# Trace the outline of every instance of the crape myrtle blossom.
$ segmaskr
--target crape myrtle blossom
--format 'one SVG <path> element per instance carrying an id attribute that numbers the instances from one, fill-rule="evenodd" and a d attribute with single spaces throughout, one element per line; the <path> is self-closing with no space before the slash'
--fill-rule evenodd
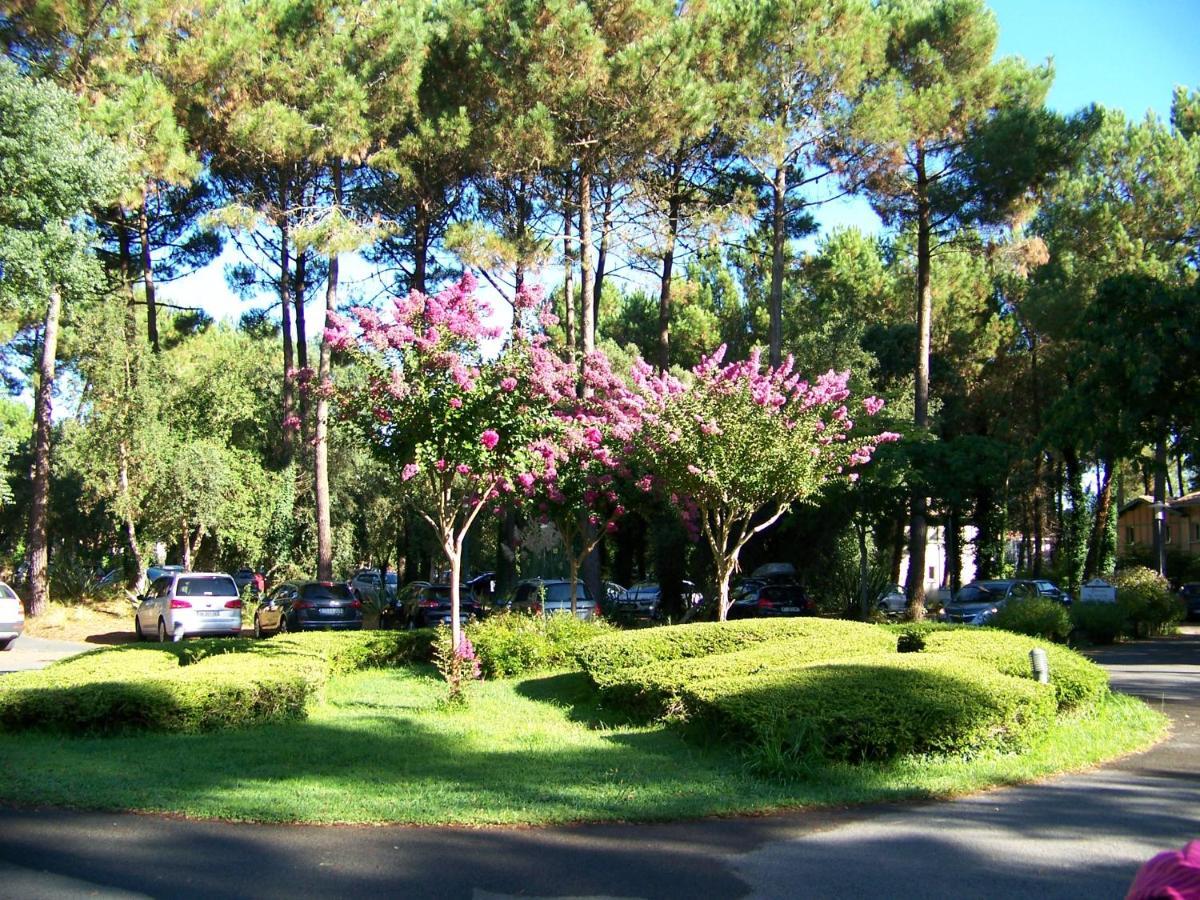
<path id="1" fill-rule="evenodd" d="M 758 350 L 745 360 L 724 364 L 724 346 L 696 366 L 686 384 L 670 375 L 657 375 L 645 365 L 634 368 L 634 383 L 642 401 L 641 432 L 634 447 L 641 468 L 653 477 L 638 482 L 639 487 L 655 486 L 671 496 L 690 530 L 698 530 L 709 544 L 717 570 L 721 620 L 728 616 L 730 579 L 737 569 L 740 552 L 751 537 L 771 526 L 795 503 L 810 498 L 826 483 L 839 477 L 854 481 L 880 444 L 900 438 L 892 432 L 871 433 L 854 422 L 850 414 L 849 371 L 828 371 L 811 382 L 795 372 L 791 357 L 775 370 L 764 366 Z M 871 396 L 860 405 L 868 419 L 883 409 L 883 401 Z"/>
<path id="2" fill-rule="evenodd" d="M 450 566 L 453 646 L 459 646 L 459 587 L 464 537 L 482 510 L 494 503 L 527 472 L 540 476 L 546 469 L 544 458 L 531 449 L 554 423 L 552 408 L 571 381 L 563 375 L 546 348 L 530 335 L 510 341 L 498 358 L 484 359 L 481 342 L 497 337 L 500 331 L 484 324 L 490 309 L 475 297 L 476 281 L 469 273 L 434 296 L 415 291 L 386 301 L 379 309 L 356 307 L 346 316 L 329 313 L 325 337 L 336 350 L 355 356 L 367 377 L 338 391 L 339 415 L 356 429 L 376 455 L 394 465 L 404 483 L 420 479 L 433 499 L 429 507 L 418 512 L 437 534 Z M 540 305 L 540 291 L 521 292 L 517 301 L 531 311 Z"/>

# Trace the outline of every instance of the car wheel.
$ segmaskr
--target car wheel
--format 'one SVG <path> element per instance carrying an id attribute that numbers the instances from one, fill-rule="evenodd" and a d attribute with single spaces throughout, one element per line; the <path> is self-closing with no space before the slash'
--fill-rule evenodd
<path id="1" fill-rule="evenodd" d="M 263 639 L 264 635 L 259 617 L 256 615 L 254 618 L 253 629 L 255 638 L 259 639 Z"/>
<path id="2" fill-rule="evenodd" d="M 287 615 L 282 615 L 277 629 L 277 634 L 287 634 L 290 630 Z"/>
<path id="3" fill-rule="evenodd" d="M 168 632 L 164 620 L 160 618 L 157 629 L 157 639 L 159 643 L 165 643 L 168 639 Z"/>
<path id="4" fill-rule="evenodd" d="M 9 650 L 16 639 L 14 638 L 8 638 L 0 642 L 0 651 L 5 651 Z"/>
<path id="5" fill-rule="evenodd" d="M 135 627 L 134 629 L 136 640 L 140 642 L 145 640 L 145 636 L 139 618 L 135 616 Z"/>

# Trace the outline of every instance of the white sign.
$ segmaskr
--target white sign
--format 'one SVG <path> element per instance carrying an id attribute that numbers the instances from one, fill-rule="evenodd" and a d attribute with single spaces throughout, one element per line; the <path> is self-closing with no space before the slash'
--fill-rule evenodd
<path id="1" fill-rule="evenodd" d="M 1080 596 L 1081 602 L 1100 602 L 1115 603 L 1117 591 L 1115 586 L 1101 579 L 1097 578 L 1090 581 L 1082 586 Z"/>

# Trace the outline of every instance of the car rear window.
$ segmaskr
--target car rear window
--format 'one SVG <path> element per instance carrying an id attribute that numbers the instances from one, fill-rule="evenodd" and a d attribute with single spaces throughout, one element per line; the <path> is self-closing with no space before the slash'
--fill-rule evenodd
<path id="1" fill-rule="evenodd" d="M 239 596 L 239 591 L 233 579 L 227 576 L 197 576 L 193 577 L 183 577 L 178 580 L 175 590 L 177 596 Z"/>
<path id="2" fill-rule="evenodd" d="M 311 600 L 349 600 L 353 599 L 350 589 L 347 585 L 338 583 L 329 585 L 319 584 L 309 584 L 304 586 L 301 591 L 301 598 Z"/>
<path id="3" fill-rule="evenodd" d="M 799 586 L 772 585 L 762 588 L 758 598 L 774 603 L 784 605 L 803 605 L 805 601 L 805 596 L 803 591 Z"/>
<path id="4" fill-rule="evenodd" d="M 14 600 L 19 599 L 16 593 L 6 584 L 0 583 L 0 598 Z"/>
<path id="5" fill-rule="evenodd" d="M 570 604 L 571 588 L 569 582 L 545 585 L 546 597 L 548 602 Z M 585 584 L 581 582 L 576 585 L 576 602 L 593 602 Z"/>
<path id="6" fill-rule="evenodd" d="M 992 590 L 980 585 L 969 585 L 963 587 L 955 597 L 953 602 L 960 603 L 987 602 L 993 600 L 995 595 Z"/>

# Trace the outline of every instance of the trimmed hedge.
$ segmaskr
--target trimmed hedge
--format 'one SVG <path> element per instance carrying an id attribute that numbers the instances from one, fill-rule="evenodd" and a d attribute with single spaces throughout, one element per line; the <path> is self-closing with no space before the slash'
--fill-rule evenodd
<path id="1" fill-rule="evenodd" d="M 68 733 L 113 733 L 135 729 L 192 733 L 304 718 L 308 704 L 320 699 L 329 676 L 358 669 L 395 665 L 428 658 L 431 635 L 405 632 L 356 632 L 282 636 L 261 642 L 244 639 L 209 639 L 192 642 L 106 649 L 65 660 L 40 671 L 14 674 L 0 681 L 0 728 L 10 731 L 33 728 Z"/>
<path id="2" fill-rule="evenodd" d="M 925 647 L 921 654 L 906 655 L 954 655 L 986 662 L 1001 674 L 1033 680 L 1029 652 L 1036 647 L 1041 647 L 1046 651 L 1050 672 L 1050 680 L 1060 710 L 1088 711 L 1098 704 L 1108 692 L 1108 675 L 1101 667 L 1069 649 L 1030 637 L 992 629 L 968 628 L 930 629 L 924 635 Z"/>
<path id="3" fill-rule="evenodd" d="M 811 632 L 802 637 L 767 642 L 736 652 L 656 663 L 637 669 L 624 669 L 602 675 L 595 679 L 607 701 L 631 713 L 654 716 L 669 712 L 688 685 L 702 681 L 755 675 L 788 669 L 812 663 L 857 656 L 886 654 L 894 649 L 895 640 L 885 633 L 871 628 L 846 630 L 827 620 L 811 620 Z"/>
<path id="4" fill-rule="evenodd" d="M 484 677 L 511 677 L 544 670 L 571 667 L 575 662 L 576 654 L 582 646 L 598 638 L 617 633 L 613 626 L 601 621 L 584 621 L 568 614 L 535 615 L 517 612 L 504 612 L 467 625 L 466 633 L 474 648 Z"/>
<path id="5" fill-rule="evenodd" d="M 991 627 L 1040 638 L 1058 643 L 1065 643 L 1071 630 L 1071 619 L 1067 608 L 1062 604 L 1049 598 L 1037 597 L 1025 599 L 1017 599 L 1011 600 L 997 612 L 990 623 Z"/>
<path id="6" fill-rule="evenodd" d="M 622 632 L 585 644 L 577 655 L 582 666 L 597 685 L 613 684 L 618 680 L 617 673 L 624 669 L 637 669 L 659 663 L 737 652 L 770 642 L 797 640 L 817 640 L 830 643 L 841 642 L 843 656 L 857 656 L 879 649 L 876 626 L 856 622 L 799 617 L 792 619 L 765 619 L 689 624 Z"/>
<path id="7" fill-rule="evenodd" d="M 697 682 L 683 689 L 679 698 L 690 723 L 709 737 L 732 738 L 746 745 L 762 767 L 785 772 L 811 758 L 852 761 L 877 760 L 918 753 L 970 753 L 993 749 L 1021 750 L 1047 731 L 1055 717 L 1055 696 L 1049 687 L 996 672 L 987 665 L 942 654 L 896 654 Z"/>

